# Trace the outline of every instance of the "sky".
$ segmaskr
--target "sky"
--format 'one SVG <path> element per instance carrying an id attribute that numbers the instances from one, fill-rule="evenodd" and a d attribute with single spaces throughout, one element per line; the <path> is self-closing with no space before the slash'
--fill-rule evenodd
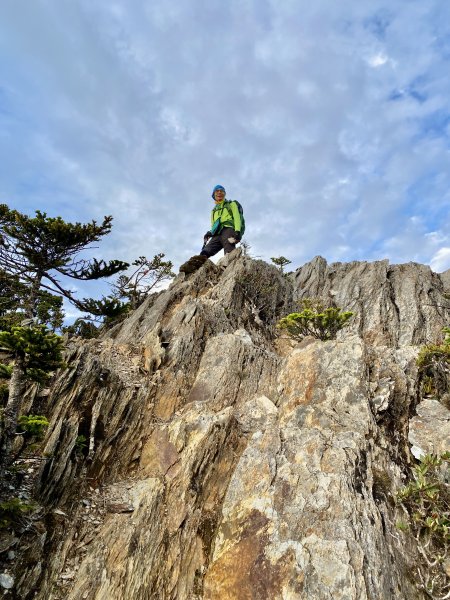
<path id="1" fill-rule="evenodd" d="M 450 2 L 433 0 L 171 0 L 2 0 L 0 7 L 0 202 L 31 215 L 37 209 L 70 221 L 101 220 L 104 215 L 114 215 L 113 230 L 96 251 L 101 258 L 129 260 L 162 252 L 176 267 L 201 249 L 203 235 L 209 228 L 212 187 L 222 183 L 229 199 L 237 199 L 243 204 L 247 226 L 245 236 L 252 256 L 266 260 L 282 255 L 291 260 L 293 270 L 320 254 L 330 262 L 389 259 L 391 263 L 421 262 L 441 273 L 450 267 Z"/>

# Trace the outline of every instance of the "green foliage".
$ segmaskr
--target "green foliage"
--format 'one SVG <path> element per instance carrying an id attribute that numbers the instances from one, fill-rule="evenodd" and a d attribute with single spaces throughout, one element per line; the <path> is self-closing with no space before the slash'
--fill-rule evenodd
<path id="1" fill-rule="evenodd" d="M 5 303 L 0 309 L 0 317 L 3 316 L 4 328 L 0 333 L 0 347 L 9 351 L 14 358 L 14 369 L 9 388 L 8 401 L 1 424 L 0 441 L 0 478 L 12 457 L 12 450 L 26 377 L 42 383 L 50 372 L 63 365 L 62 358 L 62 340 L 43 325 L 36 325 L 41 320 L 51 323 L 54 328 L 62 326 L 61 298 L 55 299 L 55 295 L 66 298 L 76 306 L 84 310 L 84 306 L 90 300 L 78 301 L 70 287 L 62 283 L 61 277 L 79 280 L 93 280 L 116 274 L 129 267 L 128 263 L 116 260 L 108 262 L 94 258 L 90 261 L 78 257 L 82 252 L 111 231 L 112 216 L 106 216 L 100 225 L 93 221 L 86 224 L 65 222 L 61 217 L 48 217 L 45 212 L 36 211 L 34 218 L 10 209 L 6 204 L 0 204 L 0 272 L 4 280 L 18 300 L 16 304 Z M 18 314 L 25 318 L 18 323 Z M 12 322 L 8 320 L 12 314 Z"/>
<path id="2" fill-rule="evenodd" d="M 13 498 L 6 501 L 0 502 L 0 529 L 7 529 L 19 522 L 22 516 L 34 510 L 35 506 L 29 503 L 24 502 L 18 498 Z"/>
<path id="3" fill-rule="evenodd" d="M 175 273 L 172 270 L 173 266 L 173 262 L 163 260 L 165 253 L 159 253 L 150 260 L 144 256 L 140 257 L 131 264 L 136 268 L 130 276 L 124 275 L 120 275 L 116 282 L 112 287 L 113 291 L 113 297 L 127 300 L 132 310 L 136 309 L 150 292 L 151 290 L 164 281 L 175 277 Z"/>
<path id="4" fill-rule="evenodd" d="M 325 307 L 321 301 L 317 299 L 306 298 L 299 302 L 301 312 L 292 313 L 281 319 L 277 326 L 279 330 L 284 330 L 293 338 L 299 341 L 305 337 L 310 335 L 322 341 L 334 339 L 338 331 L 344 327 L 353 314 L 353 312 L 347 311 L 342 312 L 341 308 L 335 307 Z"/>
<path id="5" fill-rule="evenodd" d="M 81 309 L 96 317 L 104 317 L 108 320 L 114 320 L 128 312 L 128 306 L 116 298 L 106 297 L 102 297 L 102 300 L 85 299 L 78 304 Z"/>
<path id="6" fill-rule="evenodd" d="M 6 403 L 8 399 L 9 393 L 9 386 L 6 384 L 0 383 L 0 406 L 4 406 Z M 0 416 L 0 422 L 2 417 L 1 418 L 1 413 Z"/>
<path id="7" fill-rule="evenodd" d="M 46 417 L 41 415 L 21 415 L 18 420 L 19 425 L 21 430 L 30 436 L 38 439 L 42 439 L 45 433 L 46 428 L 48 427 L 49 423 Z"/>
<path id="8" fill-rule="evenodd" d="M 86 442 L 87 440 L 85 436 L 83 435 L 78 435 L 75 441 L 75 451 L 77 455 L 83 455 L 87 446 Z"/>
<path id="9" fill-rule="evenodd" d="M 79 318 L 71 325 L 63 328 L 63 333 L 66 333 L 70 336 L 77 336 L 81 337 L 85 339 L 89 339 L 96 338 L 99 334 L 99 328 L 90 320 L 83 318 Z"/>
<path id="10" fill-rule="evenodd" d="M 446 581 L 444 563 L 447 558 L 450 545 L 450 451 L 439 456 L 435 455 L 427 455 L 421 459 L 420 463 L 413 468 L 411 480 L 397 493 L 397 502 L 404 507 L 408 520 L 404 528 L 408 528 L 413 534 L 417 542 L 419 551 L 425 560 L 425 564 L 419 565 L 418 569 L 423 585 L 432 593 L 439 594 L 443 592 Z"/>
<path id="11" fill-rule="evenodd" d="M 426 375 L 422 378 L 421 387 L 422 396 L 423 395 L 428 396 L 433 396 L 436 392 L 434 384 L 434 378 Z"/>
<path id="12" fill-rule="evenodd" d="M 0 204 L 0 268 L 12 285 L 26 286 L 20 293 L 26 317 L 37 316 L 38 297 L 41 293 L 42 313 L 56 309 L 54 302 L 43 292 L 64 296 L 78 306 L 78 301 L 70 290 L 61 285 L 59 278 L 60 275 L 80 280 L 91 280 L 113 275 L 127 268 L 128 264 L 121 261 L 86 260 L 78 258 L 79 253 L 111 231 L 112 217 L 107 215 L 100 225 L 94 221 L 86 224 L 65 222 L 61 217 L 49 217 L 43 212 L 37 210 L 34 217 L 30 217 Z"/>
<path id="13" fill-rule="evenodd" d="M 73 268 L 69 266 L 71 262 L 71 257 L 92 242 L 97 241 L 111 230 L 112 216 L 106 217 L 100 226 L 94 221 L 87 224 L 65 222 L 61 217 L 52 218 L 47 216 L 45 212 L 37 211 L 34 218 L 10 209 L 4 204 L 0 206 L 0 221 L 3 246 L 8 247 L 11 239 L 15 241 L 14 245 L 31 264 L 41 261 L 45 263 L 44 267 L 58 268 L 73 276 Z M 43 250 L 49 249 L 53 251 L 43 257 Z M 84 265 L 86 271 L 87 264 Z"/>
<path id="14" fill-rule="evenodd" d="M 44 382 L 48 376 L 49 373 L 65 365 L 62 359 L 63 343 L 61 337 L 50 331 L 43 325 L 32 327 L 12 327 L 10 331 L 4 331 L 0 332 L 0 349 L 8 351 L 14 357 L 20 357 L 24 359 L 24 365 L 26 374 L 30 379 L 40 382 Z"/>
<path id="15" fill-rule="evenodd" d="M 12 373 L 13 367 L 9 365 L 1 364 L 0 362 L 0 378 L 6 379 L 10 379 Z"/>
<path id="16" fill-rule="evenodd" d="M 291 261 L 285 257 L 283 256 L 279 256 L 281 257 L 272 257 L 271 260 L 279 269 L 282 274 L 283 270 L 286 265 L 291 264 Z"/>
<path id="17" fill-rule="evenodd" d="M 396 524 L 397 529 L 404 532 L 409 531 L 409 526 L 406 522 L 399 520 Z"/>
<path id="18" fill-rule="evenodd" d="M 447 327 L 442 330 L 445 335 L 444 341 L 440 344 L 429 344 L 421 348 L 418 355 L 417 362 L 422 378 L 422 393 L 428 395 L 434 395 L 440 397 L 450 390 L 450 328 Z"/>
<path id="19" fill-rule="evenodd" d="M 117 280 L 112 286 L 113 294 L 108 297 L 103 297 L 99 300 L 89 299 L 84 299 L 77 304 L 78 308 L 97 318 L 102 316 L 104 325 L 111 326 L 123 317 L 127 315 L 129 311 L 138 307 L 153 288 L 164 281 L 176 277 L 172 270 L 173 265 L 171 261 L 164 261 L 164 253 L 156 254 L 151 261 L 144 256 L 140 257 L 132 263 L 136 268 L 131 275 L 120 275 Z M 70 333 L 87 338 L 96 336 L 97 332 L 93 324 L 88 322 L 87 317 L 77 321 L 75 325 L 64 330 Z"/>
<path id="20" fill-rule="evenodd" d="M 14 325 L 18 325 L 23 317 L 23 312 L 16 312 L 21 309 L 23 303 L 22 299 L 23 295 L 24 287 L 20 282 L 19 278 L 8 274 L 0 268 L 0 288 L 2 291 L 0 298 L 0 330 L 8 329 Z"/>
<path id="21" fill-rule="evenodd" d="M 433 365 L 437 361 L 442 361 L 446 363 L 450 363 L 450 344 L 444 343 L 439 345 L 431 344 L 422 347 L 419 353 L 417 360 L 417 365 L 423 369 L 425 369 Z"/>
<path id="22" fill-rule="evenodd" d="M 64 320 L 63 303 L 63 298 L 50 293 L 44 290 L 40 290 L 37 296 L 36 309 L 36 317 L 38 324 L 44 324 L 50 327 L 53 331 L 61 329 Z"/>
<path id="23" fill-rule="evenodd" d="M 94 257 L 89 263 L 86 261 L 82 261 L 81 266 L 73 271 L 73 275 L 76 279 L 83 280 L 95 280 L 106 277 L 112 276 L 128 267 L 128 264 L 118 260 L 111 260 L 108 264 L 103 260 L 98 260 Z"/>
<path id="24" fill-rule="evenodd" d="M 3 291 L 0 301 L 0 330 L 10 330 L 12 326 L 20 325 L 25 316 L 26 306 L 26 299 L 29 294 L 28 286 L 21 282 L 18 277 L 9 275 L 0 268 L 0 287 Z M 36 295 L 35 314 L 35 321 L 39 324 L 45 324 L 49 326 L 54 330 L 59 329 L 62 325 L 64 317 L 62 297 L 50 293 L 44 290 L 39 290 Z"/>

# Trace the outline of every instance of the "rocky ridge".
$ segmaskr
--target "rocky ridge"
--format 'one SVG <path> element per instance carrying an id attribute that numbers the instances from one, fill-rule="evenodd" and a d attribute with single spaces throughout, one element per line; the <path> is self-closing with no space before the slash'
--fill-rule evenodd
<path id="1" fill-rule="evenodd" d="M 179 275 L 168 290 L 148 299 L 131 316 L 100 339 L 68 345 L 69 368 L 55 378 L 47 404 L 51 418 L 37 490 L 47 511 L 42 533 L 23 555 L 11 595 L 42 600 L 199 599 L 412 599 L 424 597 L 412 574 L 417 555 L 411 539 L 396 528 L 395 493 L 405 479 L 413 446 L 423 452 L 437 451 L 448 444 L 449 410 L 440 403 L 433 414 L 428 400 L 419 404 L 416 358 L 419 344 L 438 339 L 449 315 L 444 296 L 447 280 L 421 265 L 389 265 L 387 261 L 328 265 L 320 256 L 296 271 L 291 282 L 270 265 L 249 258 L 236 251 L 215 265 L 209 261 L 192 276 Z M 274 339 L 275 321 L 293 309 L 297 298 L 317 296 L 356 312 L 351 324 L 333 341 Z M 433 418 L 445 425 L 433 430 Z"/>

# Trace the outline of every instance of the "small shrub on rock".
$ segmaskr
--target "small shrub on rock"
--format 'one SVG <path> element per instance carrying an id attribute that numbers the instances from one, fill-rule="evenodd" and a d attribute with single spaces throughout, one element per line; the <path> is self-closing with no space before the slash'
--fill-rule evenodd
<path id="1" fill-rule="evenodd" d="M 407 519 L 406 523 L 402 520 L 401 525 L 397 524 L 398 529 L 411 531 L 416 539 L 418 550 L 423 559 L 417 570 L 420 577 L 421 586 L 430 594 L 432 598 L 443 597 L 450 591 L 450 586 L 446 573 L 449 561 L 450 537 L 450 451 L 439 456 L 430 454 L 423 457 L 418 465 L 413 468 L 411 480 L 397 493 L 397 501 L 404 508 Z"/>
<path id="2" fill-rule="evenodd" d="M 78 456 L 83 456 L 86 450 L 87 446 L 87 440 L 85 436 L 83 435 L 78 435 L 75 441 L 75 454 Z"/>
<path id="3" fill-rule="evenodd" d="M 11 499 L 0 502 L 0 530 L 9 528 L 17 524 L 23 516 L 35 509 L 34 504 L 27 503 L 18 498 L 13 498 Z"/>
<path id="4" fill-rule="evenodd" d="M 338 307 L 324 307 L 323 303 L 317 299 L 306 298 L 299 302 L 301 312 L 292 313 L 281 319 L 278 323 L 277 327 L 281 330 L 285 330 L 295 340 L 300 341 L 307 336 L 311 336 L 323 341 L 334 339 L 338 331 L 344 327 L 353 314 L 353 312 L 345 311 Z"/>
<path id="5" fill-rule="evenodd" d="M 37 439 L 42 439 L 45 433 L 46 428 L 48 427 L 49 423 L 46 417 L 41 415 L 21 415 L 18 420 L 19 428 L 26 434 L 30 437 Z"/>

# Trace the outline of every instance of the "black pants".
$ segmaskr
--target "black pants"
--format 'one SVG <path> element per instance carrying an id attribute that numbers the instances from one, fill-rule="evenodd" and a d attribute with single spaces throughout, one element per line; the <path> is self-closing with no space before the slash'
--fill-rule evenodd
<path id="1" fill-rule="evenodd" d="M 234 232 L 233 228 L 226 227 L 217 235 L 212 236 L 202 250 L 200 254 L 205 256 L 210 257 L 216 254 L 223 248 L 225 254 L 229 253 L 236 248 L 236 244 L 229 243 L 228 238 L 232 238 Z"/>

